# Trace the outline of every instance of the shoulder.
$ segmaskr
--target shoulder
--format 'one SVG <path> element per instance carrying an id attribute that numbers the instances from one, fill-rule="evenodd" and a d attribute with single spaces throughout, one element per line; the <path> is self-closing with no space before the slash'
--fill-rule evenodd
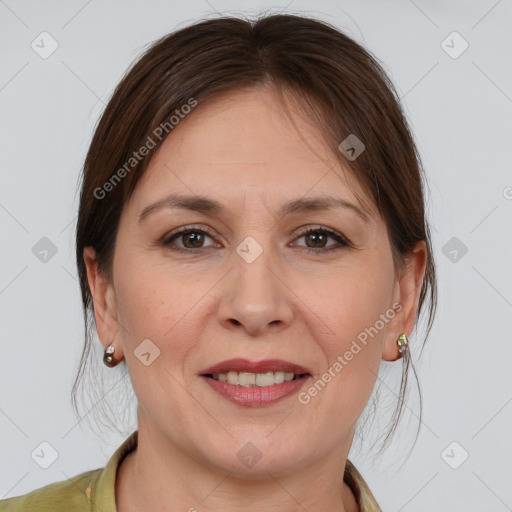
<path id="1" fill-rule="evenodd" d="M 75 512 L 88 512 L 91 510 L 90 495 L 90 484 L 98 478 L 103 468 L 88 471 L 71 478 L 50 484 L 23 495 L 10 498 L 4 500 L 0 500 L 0 511 L 5 512 L 68 512 L 72 510 Z"/>
<path id="2" fill-rule="evenodd" d="M 382 512 L 382 511 L 375 498 L 362 476 L 351 461 L 347 459 L 345 469 L 344 480 L 352 491 L 356 499 L 357 504 L 361 512 Z"/>
<path id="3" fill-rule="evenodd" d="M 115 512 L 116 508 L 115 501 L 115 482 L 117 469 L 123 457 L 136 448 L 138 437 L 138 431 L 134 431 L 118 448 L 111 457 L 105 467 L 85 472 L 71 478 L 50 484 L 21 496 L 0 500 L 0 512 L 8 512 Z"/>

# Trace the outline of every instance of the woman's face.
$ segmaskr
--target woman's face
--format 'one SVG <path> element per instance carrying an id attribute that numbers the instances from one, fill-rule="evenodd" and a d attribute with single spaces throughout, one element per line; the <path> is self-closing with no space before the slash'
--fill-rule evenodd
<path id="1" fill-rule="evenodd" d="M 197 461 L 227 470 L 245 474 L 285 473 L 320 461 L 337 460 L 348 455 L 355 425 L 370 396 L 382 359 L 397 359 L 396 337 L 412 330 L 422 266 L 401 281 L 395 273 L 386 227 L 368 197 L 329 151 L 321 135 L 297 107 L 292 112 L 303 141 L 271 89 L 261 88 L 227 94 L 200 105 L 174 129 L 155 155 L 122 214 L 114 253 L 112 282 L 95 295 L 95 305 L 105 302 L 106 316 L 96 307 L 98 333 L 106 347 L 115 333 L 116 357 L 124 356 L 139 403 L 139 428 L 183 450 Z M 210 366 L 238 357 L 254 362 L 278 359 L 304 367 L 309 374 L 298 383 L 251 387 L 237 386 L 238 394 L 230 399 L 215 390 L 204 373 Z M 322 207 L 322 200 L 341 200 L 340 206 Z M 276 389 L 281 386 L 292 392 L 278 400 Z M 215 386 L 233 390 L 235 385 L 216 381 Z M 170 195 L 187 197 L 179 201 L 164 201 Z M 263 385 L 269 376 L 253 378 Z M 364 208 L 353 193 L 366 199 Z M 252 376 L 243 375 L 242 382 L 251 382 Z M 189 232 L 173 236 L 182 227 Z"/>

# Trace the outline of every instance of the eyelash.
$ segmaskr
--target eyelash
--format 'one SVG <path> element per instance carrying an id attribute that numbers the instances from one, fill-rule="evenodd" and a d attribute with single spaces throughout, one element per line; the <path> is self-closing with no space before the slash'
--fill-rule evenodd
<path id="1" fill-rule="evenodd" d="M 318 255 L 343 249 L 350 249 L 354 247 L 347 238 L 337 232 L 324 228 L 310 228 L 299 233 L 296 239 L 299 239 L 312 233 L 322 233 L 337 241 L 339 245 L 330 246 L 327 248 L 319 248 L 317 249 L 301 246 L 303 251 L 311 254 Z M 170 246 L 172 242 L 180 236 L 180 235 L 192 233 L 204 233 L 213 239 L 214 237 L 212 233 L 206 229 L 201 229 L 190 226 L 185 226 L 171 233 L 163 242 L 163 246 Z M 196 252 L 202 249 L 207 249 L 211 247 L 191 249 L 177 247 L 173 247 L 172 250 L 185 253 Z"/>

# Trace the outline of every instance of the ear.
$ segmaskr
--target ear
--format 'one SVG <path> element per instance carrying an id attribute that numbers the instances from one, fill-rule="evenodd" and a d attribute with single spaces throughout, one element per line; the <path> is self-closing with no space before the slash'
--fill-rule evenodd
<path id="1" fill-rule="evenodd" d="M 119 328 L 117 317 L 117 310 L 114 290 L 112 285 L 100 272 L 95 251 L 92 247 L 85 247 L 83 255 L 87 273 L 87 278 L 93 301 L 93 308 L 98 336 L 102 344 L 105 349 L 109 346 Z M 116 359 L 120 359 L 123 354 L 122 343 L 115 344 L 116 352 Z"/>
<path id="2" fill-rule="evenodd" d="M 395 317 L 390 322 L 387 327 L 382 358 L 388 361 L 396 361 L 400 356 L 396 342 L 400 334 L 404 333 L 409 337 L 415 326 L 417 310 L 422 286 L 427 263 L 427 249 L 425 241 L 421 241 L 416 243 L 410 254 L 406 256 L 403 269 L 397 281 L 393 295 L 393 304 L 397 304 Z"/>

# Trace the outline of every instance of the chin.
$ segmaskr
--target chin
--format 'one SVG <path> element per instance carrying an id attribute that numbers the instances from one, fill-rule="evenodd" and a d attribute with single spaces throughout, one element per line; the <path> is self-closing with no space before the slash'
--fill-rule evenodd
<path id="1" fill-rule="evenodd" d="M 292 458 L 292 452 L 303 451 L 298 445 L 296 450 L 290 447 L 289 437 L 285 443 L 277 436 L 273 439 L 269 438 L 269 429 L 267 428 L 258 435 L 245 435 L 240 438 L 234 437 L 229 445 L 216 445 L 223 452 L 206 454 L 209 461 L 223 471 L 232 473 L 240 478 L 249 480 L 260 479 L 268 479 L 269 473 L 274 475 L 290 473 L 297 470 L 297 461 Z"/>

